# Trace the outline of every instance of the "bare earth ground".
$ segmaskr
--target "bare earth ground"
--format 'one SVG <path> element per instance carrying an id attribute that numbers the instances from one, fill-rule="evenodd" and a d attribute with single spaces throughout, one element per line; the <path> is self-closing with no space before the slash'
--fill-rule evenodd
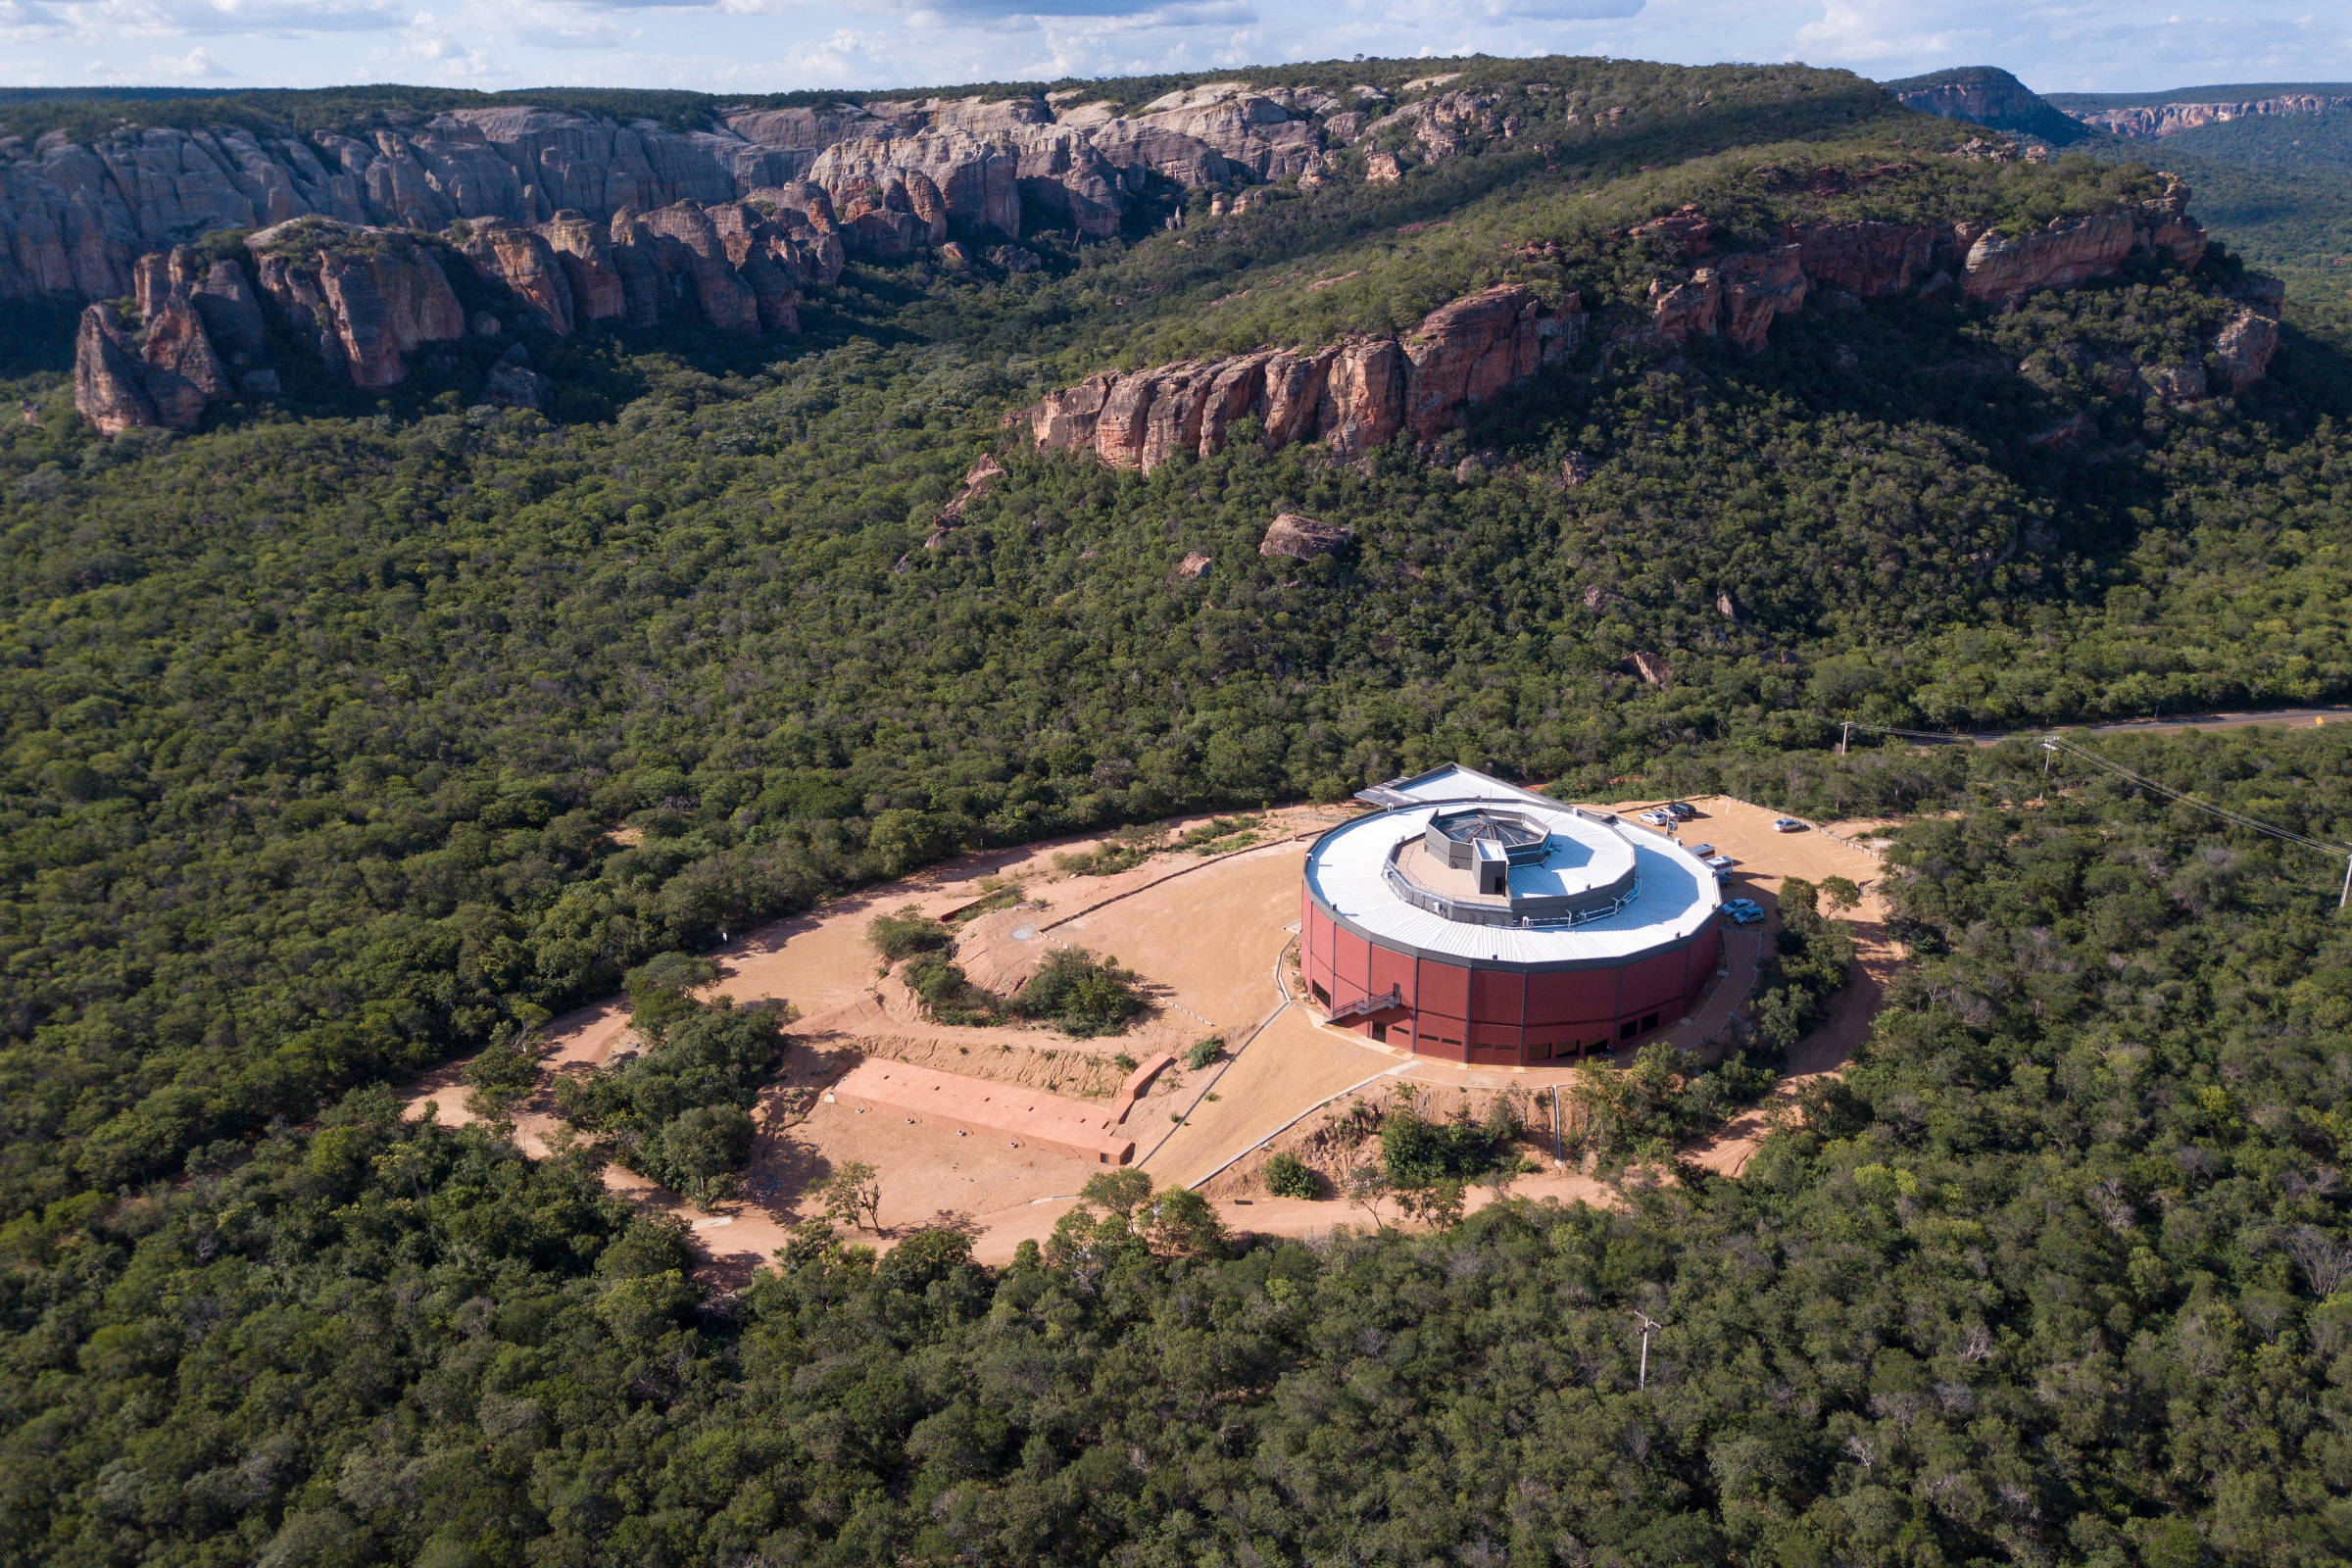
<path id="1" fill-rule="evenodd" d="M 1286 956 L 1298 916 L 1298 877 L 1308 838 L 1348 810 L 1289 808 L 1270 814 L 1260 847 L 1210 859 L 1173 851 L 1112 877 L 1059 875 L 1053 857 L 1099 843 L 1080 839 L 966 858 L 759 930 L 719 951 L 716 993 L 740 1000 L 786 999 L 800 1010 L 785 1067 L 754 1109 L 759 1134 L 740 1199 L 703 1210 L 613 1165 L 607 1184 L 689 1223 L 721 1279 L 743 1279 L 784 1243 L 791 1223 L 815 1209 L 808 1189 L 842 1162 L 865 1161 L 881 1172 L 883 1236 L 954 1214 L 976 1224 L 981 1261 L 1005 1261 L 1021 1240 L 1044 1238 L 1097 1163 L 822 1102 L 817 1093 L 870 1054 L 1081 1096 L 1107 1095 L 1125 1071 L 1113 1058 L 1169 1051 L 1179 1057 L 1127 1116 L 1140 1166 L 1163 1184 L 1200 1185 L 1235 1230 L 1304 1237 L 1371 1220 L 1340 1201 L 1270 1199 L 1257 1172 L 1277 1149 L 1325 1148 L 1356 1101 L 1382 1102 L 1405 1084 L 1438 1110 L 1517 1091 L 1548 1156 L 1548 1087 L 1572 1076 L 1566 1069 L 1471 1069 L 1419 1059 L 1321 1023 L 1292 997 Z M 882 977 L 864 932 L 874 915 L 909 905 L 937 918 L 986 895 L 982 880 L 1018 882 L 1025 900 L 959 924 L 957 960 L 979 984 L 1010 991 L 1057 945 L 1110 955 L 1145 977 L 1158 1009 L 1129 1034 L 1091 1042 L 1037 1028 L 961 1029 L 929 1023 L 895 977 Z M 1704 815 L 1681 829 L 1685 843 L 1710 842 L 1741 862 L 1733 886 L 1770 907 L 1783 876 L 1875 878 L 1875 858 L 1819 833 L 1774 834 L 1771 810 L 1720 797 L 1694 802 Z M 559 1018 L 546 1033 L 547 1081 L 514 1112 L 518 1145 L 541 1155 L 559 1124 L 548 1084 L 559 1074 L 593 1071 L 634 1045 L 618 999 Z M 1875 900 L 1852 912 L 1865 961 L 1829 1025 L 1798 1048 L 1791 1079 L 1835 1068 L 1866 1029 L 1897 954 L 1886 943 Z M 1766 925 L 1727 933 L 1726 969 L 1672 1038 L 1702 1053 L 1748 993 Z M 1735 1174 L 1760 1141 L 1770 1116 L 1759 1107 L 1694 1153 L 1701 1163 Z M 466 1122 L 460 1062 L 434 1073 L 411 1091 L 410 1114 Z M 1513 1196 L 1614 1202 L 1611 1188 L 1571 1171 L 1549 1170 L 1515 1184 Z M 1223 1057 L 1197 1073 L 1180 1064 L 1187 1047 L 1211 1034 L 1227 1042 Z"/>

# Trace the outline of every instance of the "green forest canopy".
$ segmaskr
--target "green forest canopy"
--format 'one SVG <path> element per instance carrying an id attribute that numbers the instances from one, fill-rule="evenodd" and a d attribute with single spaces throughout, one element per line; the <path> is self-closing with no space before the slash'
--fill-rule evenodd
<path id="1" fill-rule="evenodd" d="M 1143 475 L 1008 446 L 1004 415 L 1102 363 L 1399 322 L 1498 275 L 1627 302 L 1663 264 L 1606 229 L 1697 199 L 1748 236 L 1799 213 L 2034 223 L 2141 191 L 2143 170 L 1945 160 L 1966 129 L 1895 111 L 1825 74 L 1570 64 L 1640 108 L 1620 133 L 1471 150 L 1391 187 L 1343 183 L 1235 221 L 1061 253 L 1039 274 L 860 266 L 807 300 L 808 338 L 747 345 L 600 332 L 530 344 L 560 389 L 549 415 L 478 409 L 425 375 L 377 403 L 314 387 L 194 436 L 93 440 L 47 372 L 10 383 L 37 414 L 0 427 L 0 1022 L 1 1561 L 524 1563 L 789 1559 L 1384 1559 L 2321 1561 L 2345 1550 L 2339 1400 L 2344 956 L 2329 877 L 2097 785 L 2040 806 L 2034 751 L 1824 758 L 1835 720 L 2003 726 L 2342 697 L 2347 687 L 2346 332 L 2298 304 L 2271 378 L 2238 398 L 2145 400 L 2114 371 L 2201 368 L 2238 275 L 2227 253 L 1985 313 L 1939 295 L 1785 320 L 1767 352 L 1592 353 L 1495 403 L 1430 459 L 1397 445 L 1349 466 L 1247 442 Z M 821 1249 L 737 1298 L 704 1299 L 682 1242 L 612 1205 L 585 1155 L 532 1165 L 484 1133 L 399 1127 L 385 1084 L 615 987 L 628 969 L 966 847 L 1348 790 L 1447 760 L 1592 793 L 1637 775 L 1803 809 L 1928 811 L 1896 856 L 1912 970 L 1861 1067 L 1739 1185 L 1695 1179 L 1611 1213 L 1502 1208 L 1451 1236 L 1190 1261 L 1118 1254 L 982 1274 L 940 1239 L 879 1265 Z M 2143 744 L 2134 765 L 2319 837 L 2352 837 L 2334 730 Z M 1255 553 L 1282 509 L 1354 525 L 1351 548 L 1307 565 Z M 729 1128 L 670 1150 L 667 1079 L 610 1115 L 666 1129 L 647 1156 L 693 1170 Z M 1627 1304 L 1678 1325 L 1643 1395 L 1625 1387 Z M 982 452 L 1010 470 L 930 550 L 932 520 Z M 737 1095 L 764 1035 L 704 1052 Z"/>

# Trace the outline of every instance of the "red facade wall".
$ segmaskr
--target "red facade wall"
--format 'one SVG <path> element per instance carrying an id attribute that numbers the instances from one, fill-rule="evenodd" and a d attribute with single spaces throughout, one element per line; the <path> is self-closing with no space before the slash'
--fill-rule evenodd
<path id="1" fill-rule="evenodd" d="M 1640 1029 L 1642 1019 L 1657 1013 L 1657 1029 L 1673 1026 L 1711 978 L 1721 958 L 1721 929 L 1711 921 L 1689 945 L 1617 966 L 1531 972 L 1476 968 L 1390 950 L 1343 928 L 1307 896 L 1302 901 L 1300 960 L 1302 972 L 1326 1010 L 1365 997 L 1401 993 L 1404 1008 L 1349 1020 L 1347 1026 L 1369 1036 L 1378 1022 L 1389 1042 L 1423 1055 L 1475 1064 L 1545 1063 L 1656 1031 Z"/>
<path id="2" fill-rule="evenodd" d="M 1389 1042 L 1419 1054 L 1479 1066 L 1560 1060 L 1674 1026 L 1722 962 L 1722 929 L 1712 924 L 1681 948 L 1607 968 L 1567 968 L 1530 973 L 1449 964 L 1364 941 L 1305 897 L 1298 962 L 1327 1010 L 1364 997 L 1404 996 L 1404 1008 L 1348 1021 L 1354 1032 L 1372 1034 L 1377 1021 Z M 1653 1012 L 1659 1017 L 1652 1031 L 1639 1027 Z"/>

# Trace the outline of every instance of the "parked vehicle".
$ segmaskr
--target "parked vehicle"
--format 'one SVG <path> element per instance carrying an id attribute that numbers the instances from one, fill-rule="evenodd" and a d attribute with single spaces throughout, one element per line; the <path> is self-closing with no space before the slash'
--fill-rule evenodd
<path id="1" fill-rule="evenodd" d="M 1715 854 L 1715 848 L 1710 842 L 1693 845 L 1685 846 L 1690 853 L 1704 858 Z"/>
<path id="2" fill-rule="evenodd" d="M 1677 801 L 1669 803 L 1662 808 L 1680 822 L 1692 820 L 1699 814 L 1693 807 L 1684 802 Z"/>
<path id="3" fill-rule="evenodd" d="M 1676 819 L 1663 810 L 1649 810 L 1639 814 L 1638 820 L 1650 826 L 1663 828 L 1671 826 Z"/>
<path id="4" fill-rule="evenodd" d="M 1763 911 L 1759 908 L 1752 906 L 1737 906 L 1727 904 L 1724 907 L 1724 914 L 1737 924 L 1744 926 L 1759 922 L 1764 918 Z"/>
<path id="5" fill-rule="evenodd" d="M 1776 831 L 1786 833 L 1804 830 L 1807 824 L 1797 819 L 1784 816 L 1776 819 L 1773 826 Z"/>
<path id="6" fill-rule="evenodd" d="M 1727 856 L 1717 855 L 1705 858 L 1705 864 L 1719 871 L 1727 870 L 1737 863 L 1733 858 Z"/>

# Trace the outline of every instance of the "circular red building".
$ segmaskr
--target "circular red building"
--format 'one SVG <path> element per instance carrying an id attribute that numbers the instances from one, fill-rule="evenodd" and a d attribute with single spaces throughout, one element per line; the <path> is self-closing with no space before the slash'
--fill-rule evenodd
<path id="1" fill-rule="evenodd" d="M 1308 853 L 1303 881 L 1300 961 L 1309 992 L 1333 1022 L 1423 1054 L 1473 1064 L 1544 1064 L 1641 1040 L 1683 1019 L 1720 961 L 1720 890 L 1713 870 L 1672 840 L 1593 809 L 1563 805 L 1465 768 L 1448 767 L 1364 793 L 1382 810 L 1325 832 Z"/>

